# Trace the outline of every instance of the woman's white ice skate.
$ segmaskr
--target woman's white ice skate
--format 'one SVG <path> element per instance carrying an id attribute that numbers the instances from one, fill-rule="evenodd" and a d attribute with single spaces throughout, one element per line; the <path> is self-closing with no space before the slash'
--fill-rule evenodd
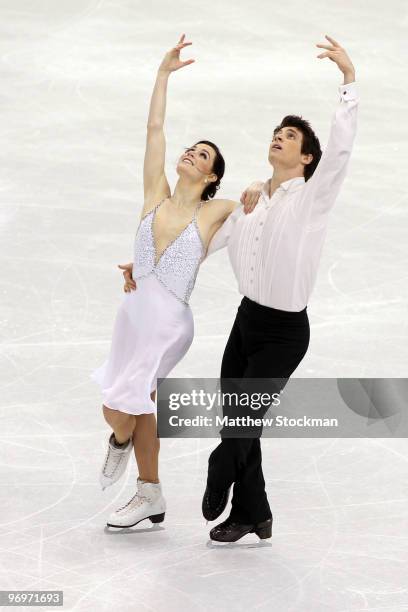
<path id="1" fill-rule="evenodd" d="M 124 528 L 133 526 L 145 519 L 149 519 L 153 523 L 160 523 L 164 521 L 166 507 L 166 503 L 161 490 L 161 484 L 142 481 L 139 478 L 137 484 L 138 490 L 128 503 L 111 514 L 108 519 L 107 524 L 110 527 Z"/>
<path id="2" fill-rule="evenodd" d="M 113 431 L 109 439 L 108 448 L 104 462 L 100 474 L 100 483 L 103 490 L 118 481 L 124 473 L 128 462 L 133 445 L 132 436 L 129 440 L 126 446 L 122 448 L 118 448 L 114 446 L 113 441 L 114 434 Z"/>

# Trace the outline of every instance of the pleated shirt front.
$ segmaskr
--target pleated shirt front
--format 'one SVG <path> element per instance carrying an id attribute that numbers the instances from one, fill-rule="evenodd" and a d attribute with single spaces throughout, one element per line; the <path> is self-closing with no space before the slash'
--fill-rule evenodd
<path id="1" fill-rule="evenodd" d="M 209 246 L 207 255 L 227 245 L 229 256 L 241 293 L 259 304 L 287 311 L 301 311 L 307 305 L 315 283 L 323 245 L 327 230 L 329 212 L 332 208 L 344 179 L 355 136 L 358 99 L 355 83 L 340 86 L 340 103 L 334 115 L 328 143 L 313 176 L 306 182 L 302 176 L 287 180 L 269 198 L 269 180 L 265 183 L 259 201 L 252 213 L 244 215 L 242 205 L 234 211 L 213 238 Z"/>

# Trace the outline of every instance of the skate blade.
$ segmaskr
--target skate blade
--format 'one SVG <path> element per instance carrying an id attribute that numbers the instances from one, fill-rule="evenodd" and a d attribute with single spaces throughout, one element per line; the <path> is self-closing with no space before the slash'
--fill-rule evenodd
<path id="1" fill-rule="evenodd" d="M 153 515 L 146 517 L 145 517 L 134 523 L 129 525 L 117 525 L 109 523 L 107 523 L 107 526 L 119 529 L 126 529 L 134 526 L 145 520 L 150 520 L 154 525 L 160 523 L 164 521 L 165 513 L 161 513 L 157 515 Z"/>

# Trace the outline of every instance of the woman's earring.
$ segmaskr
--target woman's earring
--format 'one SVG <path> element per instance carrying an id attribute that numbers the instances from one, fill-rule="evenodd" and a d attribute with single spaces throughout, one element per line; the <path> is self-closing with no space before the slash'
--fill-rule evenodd
<path id="1" fill-rule="evenodd" d="M 208 182 L 206 178 L 204 182 L 207 183 Z"/>

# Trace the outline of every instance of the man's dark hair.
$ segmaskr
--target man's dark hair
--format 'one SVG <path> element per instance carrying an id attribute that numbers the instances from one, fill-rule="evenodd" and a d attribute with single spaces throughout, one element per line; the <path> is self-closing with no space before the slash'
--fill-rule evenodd
<path id="1" fill-rule="evenodd" d="M 205 144 L 212 147 L 216 154 L 213 164 L 212 169 L 212 173 L 217 174 L 217 180 L 208 184 L 204 190 L 201 196 L 202 200 L 206 201 L 213 198 L 220 186 L 220 183 L 225 171 L 225 161 L 219 149 L 215 144 L 210 141 L 204 140 L 199 141 L 194 144 Z"/>
<path id="2" fill-rule="evenodd" d="M 283 118 L 280 124 L 275 128 L 273 134 L 275 135 L 282 127 L 296 127 L 302 134 L 302 139 L 301 154 L 312 154 L 313 160 L 308 164 L 304 166 L 304 177 L 306 181 L 312 176 L 320 160 L 322 153 L 319 140 L 308 122 L 300 116 L 294 115 L 288 115 Z"/>

